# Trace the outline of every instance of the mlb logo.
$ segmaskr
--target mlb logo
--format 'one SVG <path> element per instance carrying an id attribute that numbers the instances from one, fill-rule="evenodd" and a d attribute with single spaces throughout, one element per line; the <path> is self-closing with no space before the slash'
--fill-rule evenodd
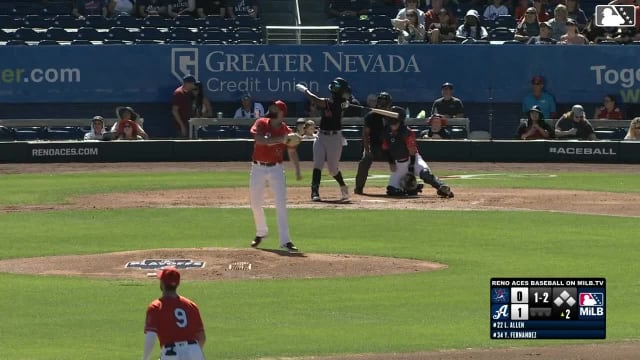
<path id="1" fill-rule="evenodd" d="M 587 293 L 579 293 L 579 305 L 582 306 L 603 306 L 604 302 L 604 297 L 603 293 L 597 293 L 589 292 Z"/>
<path id="2" fill-rule="evenodd" d="M 492 288 L 491 291 L 491 302 L 494 303 L 501 303 L 501 304 L 510 302 L 510 292 L 509 288 Z"/>
<path id="3" fill-rule="evenodd" d="M 492 304 L 491 307 L 491 316 L 493 320 L 509 320 L 510 316 L 509 305 Z"/>
<path id="4" fill-rule="evenodd" d="M 631 27 L 635 26 L 637 20 L 635 17 L 635 5 L 597 5 L 595 13 L 595 24 L 599 27 Z"/>

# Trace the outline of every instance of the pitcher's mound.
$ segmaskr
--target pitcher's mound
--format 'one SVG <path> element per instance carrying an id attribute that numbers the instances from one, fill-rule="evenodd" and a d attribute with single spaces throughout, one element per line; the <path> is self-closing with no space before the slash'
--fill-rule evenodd
<path id="1" fill-rule="evenodd" d="M 278 250 L 264 249 L 199 248 L 195 249 L 161 249 L 86 255 L 74 255 L 31 258 L 9 259 L 0 261 L 0 272 L 48 275 L 62 275 L 115 278 L 145 278 L 151 276 L 156 270 L 148 269 L 125 268 L 126 263 L 148 260 L 190 260 L 195 263 L 205 262 L 204 268 L 189 268 L 181 271 L 184 279 L 191 280 L 263 279 L 292 278 L 313 278 L 363 276 L 423 272 L 444 269 L 446 265 L 417 260 L 383 257 L 350 255 L 301 253 L 293 254 Z"/>

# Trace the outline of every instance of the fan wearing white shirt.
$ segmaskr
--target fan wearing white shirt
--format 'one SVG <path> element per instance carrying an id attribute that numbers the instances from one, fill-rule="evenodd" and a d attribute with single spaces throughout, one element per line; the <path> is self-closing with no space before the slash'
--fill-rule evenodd
<path id="1" fill-rule="evenodd" d="M 263 105 L 257 102 L 253 102 L 250 94 L 246 93 L 241 96 L 241 107 L 237 109 L 234 115 L 234 119 L 256 119 L 264 116 L 264 110 Z"/>
<path id="2" fill-rule="evenodd" d="M 502 5 L 502 0 L 493 0 L 493 4 L 487 6 L 484 12 L 483 17 L 488 20 L 495 20 L 499 16 L 505 15 L 509 15 L 509 11 L 507 7 L 503 3 Z"/>

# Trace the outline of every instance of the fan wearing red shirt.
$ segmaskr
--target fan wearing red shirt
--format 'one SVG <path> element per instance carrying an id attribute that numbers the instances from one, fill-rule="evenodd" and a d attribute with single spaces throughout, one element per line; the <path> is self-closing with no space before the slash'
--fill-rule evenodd
<path id="1" fill-rule="evenodd" d="M 145 339 L 143 360 L 150 360 L 153 347 L 157 338 L 160 344 L 161 350 L 160 360 L 204 360 L 202 349 L 206 340 L 205 331 L 198 307 L 193 301 L 177 294 L 176 290 L 180 282 L 180 273 L 174 268 L 166 268 L 158 273 L 162 297 L 153 301 L 147 308 L 145 327 Z"/>
<path id="2" fill-rule="evenodd" d="M 623 120 L 624 116 L 621 110 L 617 106 L 616 100 L 614 95 L 605 95 L 603 102 L 603 106 L 598 108 L 593 119 L 595 119 Z"/>
<path id="3" fill-rule="evenodd" d="M 253 154 L 253 161 L 250 176 L 250 203 L 253 214 L 256 231 L 256 235 L 250 246 L 257 247 L 268 234 L 268 229 L 263 208 L 266 186 L 268 181 L 272 192 L 276 209 L 280 247 L 289 252 L 298 252 L 297 248 L 290 239 L 287 209 L 286 184 L 283 163 L 285 149 L 288 153 L 289 159 L 293 162 L 296 172 L 297 180 L 301 179 L 297 146 L 286 146 L 287 134 L 293 132 L 284 121 L 287 114 L 287 106 L 282 100 L 278 100 L 269 106 L 268 114 L 256 120 L 250 131 L 255 140 Z"/>

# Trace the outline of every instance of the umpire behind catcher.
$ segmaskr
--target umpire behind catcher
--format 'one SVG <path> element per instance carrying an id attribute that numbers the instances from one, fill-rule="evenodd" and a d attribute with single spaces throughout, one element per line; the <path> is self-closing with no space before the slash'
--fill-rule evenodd
<path id="1" fill-rule="evenodd" d="M 364 118 L 364 122 L 362 140 L 363 152 L 361 160 L 359 161 L 355 183 L 354 193 L 362 195 L 369 171 L 373 161 L 387 161 L 388 158 L 382 148 L 382 140 L 383 130 L 387 122 L 386 118 L 379 114 L 370 111 Z M 390 94 L 386 92 L 380 92 L 377 97 L 375 108 L 386 110 L 391 110 L 392 98 Z"/>

